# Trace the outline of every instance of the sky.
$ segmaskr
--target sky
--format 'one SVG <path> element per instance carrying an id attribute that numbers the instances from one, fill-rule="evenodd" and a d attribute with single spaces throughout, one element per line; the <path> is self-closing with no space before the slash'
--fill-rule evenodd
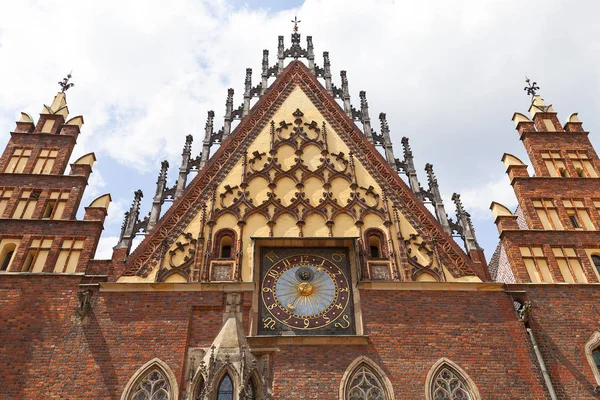
<path id="1" fill-rule="evenodd" d="M 59 87 L 57 83 L 72 69 L 75 86 L 66 93 L 71 116 L 83 115 L 85 122 L 71 161 L 93 150 L 98 160 L 82 202 L 82 209 L 100 194 L 110 192 L 113 200 L 95 258 L 109 258 L 118 238 L 124 212 L 129 209 L 134 190 L 143 189 L 142 216 L 149 212 L 161 159 L 170 161 L 169 187 L 175 182 L 186 134 L 194 134 L 193 157 L 200 152 L 207 110 L 215 110 L 216 128 L 221 127 L 227 88 L 235 88 L 234 106 L 241 104 L 246 67 L 253 67 L 253 86 L 259 82 L 263 49 L 270 49 L 270 65 L 276 63 L 277 35 L 284 35 L 288 47 L 293 19 L 297 14 L 304 45 L 306 35 L 313 35 L 317 65 L 322 65 L 322 51 L 329 51 L 335 85 L 340 86 L 339 70 L 347 70 L 353 105 L 359 107 L 358 91 L 365 90 L 376 132 L 378 112 L 386 112 L 397 157 L 402 158 L 401 137 L 409 137 L 422 187 L 427 185 L 424 164 L 433 163 L 449 215 L 454 214 L 451 193 L 461 193 L 464 206 L 471 213 L 478 241 L 490 259 L 499 238 L 488 207 L 493 200 L 514 209 L 517 203 L 500 159 L 506 151 L 529 163 L 511 119 L 514 112 L 526 113 L 530 100 L 523 90 L 527 75 L 538 83 L 542 97 L 555 108 L 562 123 L 571 113 L 577 112 L 594 145 L 600 149 L 600 119 L 598 115 L 600 80 L 600 25 L 600 1 L 519 0 L 341 1 L 244 1 L 142 0 L 96 1 L 68 0 L 52 2 L 0 0 L 0 147 L 4 146 L 22 110 L 37 119 L 43 104 L 49 104 Z"/>

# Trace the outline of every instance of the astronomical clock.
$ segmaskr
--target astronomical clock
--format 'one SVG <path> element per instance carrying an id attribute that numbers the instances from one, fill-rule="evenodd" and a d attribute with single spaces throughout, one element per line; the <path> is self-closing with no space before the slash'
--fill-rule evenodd
<path id="1" fill-rule="evenodd" d="M 261 248 L 260 283 L 260 306 L 258 330 L 259 335 L 322 335 L 341 334 L 348 335 L 355 334 L 352 294 L 349 265 L 348 250 L 344 248 L 320 248 L 301 247 L 297 248 Z"/>

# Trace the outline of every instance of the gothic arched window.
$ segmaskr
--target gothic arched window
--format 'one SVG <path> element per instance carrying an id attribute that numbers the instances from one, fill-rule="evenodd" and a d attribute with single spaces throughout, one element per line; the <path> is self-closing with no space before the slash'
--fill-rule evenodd
<path id="1" fill-rule="evenodd" d="M 234 258 L 235 252 L 236 232 L 231 229 L 220 229 L 215 235 L 214 253 L 216 258 L 225 259 L 230 259 Z"/>
<path id="2" fill-rule="evenodd" d="M 171 399 L 170 389 L 168 381 L 162 372 L 157 369 L 153 369 L 143 378 L 134 390 L 133 394 L 131 397 L 132 400 L 167 400 Z"/>
<path id="3" fill-rule="evenodd" d="M 233 383 L 229 375 L 225 374 L 219 383 L 217 395 L 217 400 L 233 400 Z"/>
<path id="4" fill-rule="evenodd" d="M 144 365 L 135 373 L 126 386 L 120 400 L 173 400 L 176 396 L 178 388 L 176 379 L 172 372 L 166 364 L 160 360 L 155 358 Z"/>
<path id="5" fill-rule="evenodd" d="M 387 257 L 387 253 L 385 243 L 385 235 L 380 230 L 375 228 L 371 228 L 365 232 L 365 241 L 367 249 L 368 257 L 372 259 L 384 258 Z"/>
<path id="6" fill-rule="evenodd" d="M 245 392 L 245 399 L 243 400 L 256 400 L 257 398 L 255 385 L 253 379 L 249 379 L 246 385 Z"/>
<path id="7" fill-rule="evenodd" d="M 393 390 L 389 381 L 382 370 L 376 364 L 366 357 L 359 357 L 349 366 L 343 376 L 340 388 L 340 399 L 347 400 L 389 400 L 393 399 Z"/>
<path id="8" fill-rule="evenodd" d="M 585 354 L 593 374 L 596 380 L 596 384 L 600 386 L 600 331 L 596 330 L 585 345 Z"/>
<path id="9" fill-rule="evenodd" d="M 385 399 L 382 385 L 377 378 L 367 367 L 363 365 L 355 372 L 351 380 L 347 397 L 348 400 L 383 400 Z"/>
<path id="10" fill-rule="evenodd" d="M 436 362 L 429 372 L 426 383 L 426 400 L 478 400 L 481 398 L 477 389 L 472 381 L 464 371 L 450 360 L 443 358 Z"/>

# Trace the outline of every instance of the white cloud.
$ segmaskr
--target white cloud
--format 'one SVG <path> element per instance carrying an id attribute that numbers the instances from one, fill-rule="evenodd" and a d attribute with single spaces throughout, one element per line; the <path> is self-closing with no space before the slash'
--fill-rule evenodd
<path id="1" fill-rule="evenodd" d="M 95 259 L 111 259 L 113 251 L 113 247 L 117 244 L 119 238 L 114 236 L 109 236 L 105 237 L 102 237 L 99 241 L 94 258 Z"/>
<path id="2" fill-rule="evenodd" d="M 505 151 L 527 160 L 510 120 L 514 111 L 526 112 L 528 100 L 523 92 L 525 74 L 539 82 L 544 96 L 563 117 L 577 110 L 587 130 L 600 131 L 600 119 L 593 121 L 598 106 L 600 46 L 596 17 L 600 11 L 600 3 L 589 0 L 573 4 L 556 0 L 482 0 L 411 2 L 367 2 L 359 0 L 307 1 L 298 9 L 278 12 L 235 8 L 229 1 L 172 0 L 166 8 L 164 2 L 132 0 L 92 2 L 69 0 L 48 4 L 32 0 L 19 0 L 0 4 L 0 142 L 6 141 L 20 110 L 34 114 L 53 98 L 58 80 L 73 68 L 75 87 L 66 94 L 72 115 L 83 114 L 86 122 L 75 153 L 95 152 L 104 172 L 90 182 L 90 191 L 111 191 L 114 199 L 129 198 L 139 183 L 147 194 L 154 192 L 149 179 L 140 179 L 150 170 L 154 179 L 159 160 L 166 158 L 177 168 L 185 134 L 195 134 L 194 155 L 199 152 L 207 110 L 215 109 L 217 130 L 221 125 L 227 87 L 235 87 L 235 106 L 241 104 L 245 67 L 253 67 L 253 84 L 259 83 L 262 48 L 270 49 L 270 65 L 276 62 L 277 35 L 284 35 L 289 46 L 290 20 L 297 13 L 303 38 L 312 34 L 319 66 L 323 49 L 330 51 L 334 80 L 339 86 L 339 70 L 347 69 L 354 106 L 358 106 L 357 91 L 366 90 L 375 127 L 379 111 L 387 112 L 397 157 L 401 156 L 400 137 L 409 135 L 419 172 L 427 161 L 436 165 L 439 183 L 446 194 L 461 190 L 466 208 L 482 223 L 489 224 L 489 200 L 512 204 L 506 194 L 512 192 L 498 160 Z M 106 233 L 112 237 L 119 233 L 114 222 Z M 145 215 L 150 202 L 146 196 L 141 214 Z"/>
<path id="3" fill-rule="evenodd" d="M 466 188 L 460 192 L 461 198 L 463 205 L 471 215 L 473 221 L 484 221 L 488 224 L 492 219 L 492 215 L 490 210 L 490 206 L 493 201 L 500 203 L 512 209 L 516 208 L 517 200 L 507 177 L 503 176 L 495 181 L 490 181 L 478 187 Z M 450 205 L 447 210 L 454 210 L 455 206 L 451 199 L 451 194 L 444 197 L 445 205 Z"/>

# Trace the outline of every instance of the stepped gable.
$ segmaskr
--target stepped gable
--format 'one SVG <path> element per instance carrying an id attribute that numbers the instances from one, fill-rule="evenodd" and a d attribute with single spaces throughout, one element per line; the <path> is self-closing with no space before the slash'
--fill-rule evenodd
<path id="1" fill-rule="evenodd" d="M 304 64 L 299 61 L 292 61 L 282 72 L 211 158 L 207 165 L 202 169 L 186 189 L 183 194 L 164 215 L 155 227 L 126 260 L 123 276 L 147 276 L 160 261 L 170 245 L 174 243 L 194 217 L 203 211 L 203 207 L 209 202 L 217 185 L 223 180 L 262 130 L 271 122 L 271 118 L 295 87 L 299 86 L 331 127 L 342 139 L 351 151 L 383 189 L 384 194 L 405 217 L 417 232 L 428 242 L 436 242 L 440 260 L 454 277 L 476 276 L 485 281 L 486 277 L 476 273 L 471 259 L 442 227 L 436 219 L 371 143 Z"/>

